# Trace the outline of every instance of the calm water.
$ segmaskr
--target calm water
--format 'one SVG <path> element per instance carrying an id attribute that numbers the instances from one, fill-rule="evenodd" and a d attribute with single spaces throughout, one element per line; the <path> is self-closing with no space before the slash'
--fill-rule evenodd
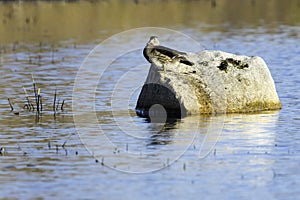
<path id="1" fill-rule="evenodd" d="M 299 115 L 300 43 L 300 10 L 298 1 L 235 1 L 228 7 L 228 1 L 213 3 L 207 1 L 146 3 L 122 2 L 81 3 L 41 2 L 0 4 L 1 23 L 0 30 L 0 71 L 1 75 L 0 84 L 0 146 L 7 151 L 0 156 L 0 198 L 10 198 L 31 199 L 35 198 L 134 199 L 197 199 L 201 198 L 208 199 L 296 199 L 300 194 L 300 119 Z M 205 49 L 215 49 L 252 56 L 258 55 L 264 58 L 274 79 L 283 108 L 279 111 L 218 116 L 193 116 L 177 120 L 170 120 L 164 124 L 152 123 L 135 115 L 134 108 L 139 92 L 146 77 L 149 66 L 142 56 L 141 51 L 151 32 L 139 31 L 105 43 L 105 39 L 124 30 L 146 26 L 156 26 L 173 29 L 193 38 L 198 44 L 185 43 L 191 39 L 177 40 L 166 29 L 159 33 L 164 45 L 195 52 Z M 39 116 L 34 112 L 21 109 L 26 102 L 23 86 L 33 99 L 32 74 L 41 92 L 43 103 L 43 114 Z M 52 110 L 55 89 L 60 103 L 65 100 L 63 112 L 59 109 L 55 115 Z M 95 112 L 93 112 L 94 101 L 89 98 L 87 91 L 95 91 Z M 13 100 L 15 110 L 11 113 L 7 98 Z M 104 66 L 106 59 L 114 61 L 108 67 Z M 74 98 L 81 101 L 72 110 Z M 102 41 L 102 45 L 91 54 L 91 50 Z M 126 51 L 129 46 L 130 50 L 116 58 L 116 53 Z M 83 79 L 76 75 L 80 70 L 84 74 Z M 154 170 L 154 172 L 134 174 Z M 155 17 L 149 18 L 150 12 Z M 79 79 L 80 84 L 74 87 Z M 159 9 L 166 10 L 162 14 Z M 112 21 L 107 20 L 113 15 Z M 114 147 L 106 139 L 112 142 Z"/>

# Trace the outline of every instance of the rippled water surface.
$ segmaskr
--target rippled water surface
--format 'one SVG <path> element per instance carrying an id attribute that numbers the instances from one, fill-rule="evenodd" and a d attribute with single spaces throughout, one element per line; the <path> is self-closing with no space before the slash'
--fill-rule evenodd
<path id="1" fill-rule="evenodd" d="M 298 1 L 235 1 L 213 1 L 135 2 L 103 1 L 97 3 L 87 2 L 66 3 L 60 2 L 0 3 L 0 75 L 0 146 L 6 150 L 0 153 L 0 198 L 9 198 L 31 199 L 35 198 L 100 199 L 200 199 L 296 199 L 300 194 L 300 118 L 299 114 L 300 44 L 300 10 Z M 163 31 L 160 36 L 162 44 L 187 51 L 195 52 L 205 49 L 215 49 L 238 54 L 261 56 L 266 62 L 274 79 L 279 96 L 283 106 L 282 110 L 247 114 L 234 114 L 218 116 L 192 116 L 175 120 L 168 120 L 165 124 L 151 123 L 147 120 L 136 116 L 134 109 L 139 93 L 148 73 L 149 65 L 142 55 L 142 49 L 149 38 L 148 31 L 138 32 L 133 36 L 107 43 L 101 51 L 88 54 L 96 45 L 113 35 L 122 31 L 145 26 L 157 26 L 178 31 L 194 39 L 198 43 L 190 44 Z M 32 76 L 44 101 L 42 114 L 22 109 L 27 102 L 24 87 L 33 103 L 34 97 Z M 80 85 L 76 85 L 80 68 L 85 75 Z M 84 94 L 88 90 L 95 92 L 95 101 Z M 53 113 L 53 103 L 55 91 L 57 112 Z M 131 50 L 116 57 L 115 53 L 127 49 Z M 74 98 L 80 99 L 80 103 L 72 108 Z M 113 59 L 108 68 L 103 61 L 107 59 Z M 14 105 L 14 111 L 9 108 L 8 97 Z M 75 128 L 74 119 L 79 120 Z M 83 63 L 91 67 L 85 69 Z M 92 124 L 96 118 L 98 124 Z"/>

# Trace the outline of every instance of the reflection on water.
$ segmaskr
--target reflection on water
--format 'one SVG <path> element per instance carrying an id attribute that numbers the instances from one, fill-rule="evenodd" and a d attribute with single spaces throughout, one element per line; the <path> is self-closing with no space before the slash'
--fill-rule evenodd
<path id="1" fill-rule="evenodd" d="M 263 153 L 266 153 L 262 150 L 266 147 L 273 147 L 275 144 L 275 135 L 273 132 L 269 132 L 268 129 L 275 127 L 278 122 L 278 117 L 279 111 L 272 111 L 270 112 L 266 112 L 257 114 L 239 115 L 230 115 L 226 117 L 225 127 L 224 127 L 222 136 L 227 138 L 233 137 L 237 139 L 237 137 L 232 135 L 232 130 L 234 130 L 238 133 L 242 132 L 239 130 L 243 130 L 242 134 L 242 138 L 247 138 L 247 140 L 243 141 L 243 145 L 231 146 L 228 150 L 235 153 L 235 147 L 240 151 L 241 147 L 254 146 L 259 146 Z M 228 132 L 230 137 L 226 137 Z M 239 142 L 238 140 L 235 142 Z"/>
<path id="2" fill-rule="evenodd" d="M 0 44 L 14 44 L 32 42 L 47 42 L 55 45 L 56 41 L 75 39 L 73 43 L 92 41 L 96 38 L 103 39 L 120 31 L 138 27 L 151 26 L 181 28 L 182 26 L 188 29 L 198 27 L 200 22 L 204 32 L 221 31 L 226 31 L 244 26 L 253 27 L 261 26 L 266 24 L 273 26 L 276 31 L 278 25 L 282 24 L 291 25 L 299 25 L 300 17 L 300 5 L 298 0 L 291 0 L 287 2 L 279 0 L 260 1 L 258 0 L 249 0 L 195 1 L 124 1 L 119 0 L 115 1 L 81 1 L 69 3 L 61 2 L 41 2 L 1 3 L 0 10 L 0 36 L 1 34 Z M 216 24 L 219 26 L 211 26 L 211 24 Z M 216 2 L 216 4 L 211 4 L 211 2 Z"/>
<path id="3" fill-rule="evenodd" d="M 0 147 L 5 147 L 5 153 L 0 154 L 0 198 L 77 198 L 84 195 L 85 198 L 133 198 L 140 199 L 154 196 L 160 199 L 182 198 L 189 199 L 201 196 L 211 199 L 254 198 L 264 197 L 275 198 L 295 197 L 299 196 L 300 125 L 299 114 L 299 59 L 299 4 L 297 0 L 285 1 L 225 0 L 221 1 L 134 1 L 64 2 L 42 2 L 0 3 L 0 138 Z M 120 31 L 140 26 L 160 26 L 172 28 L 190 35 L 207 48 L 249 55 L 260 55 L 265 59 L 274 78 L 283 107 L 282 111 L 214 116 L 191 116 L 162 123 L 152 123 L 145 119 L 137 117 L 134 110 L 139 92 L 147 74 L 149 66 L 142 56 L 141 51 L 136 49 L 116 59 L 99 80 L 96 90 L 96 116 L 90 116 L 90 110 L 86 110 L 73 117 L 72 106 L 72 97 L 74 80 L 81 63 L 95 44 Z M 42 116 L 37 117 L 35 112 L 21 110 L 26 101 L 23 86 L 33 99 L 32 73 L 43 97 L 44 109 Z M 125 48 L 129 44 L 143 47 L 149 36 L 144 33 L 132 36 L 133 40 L 128 42 L 128 38 L 106 46 L 102 53 L 112 58 L 117 49 Z M 87 77 L 79 88 L 78 93 L 90 90 L 91 80 L 99 78 L 95 70 L 103 66 L 94 62 L 96 58 L 91 60 L 94 68 L 87 70 Z M 166 46 L 175 46 L 192 51 L 198 51 L 202 48 L 194 48 L 169 36 L 164 36 L 162 40 Z M 57 89 L 59 100 L 66 99 L 64 111 L 54 114 L 52 110 L 54 90 Z M 131 171 L 145 169 L 154 169 L 165 169 L 153 173 L 137 175 L 122 173 L 112 168 L 124 171 Z M 11 98 L 16 109 L 11 113 L 7 98 Z M 94 151 L 83 146 L 82 140 L 88 140 Z M 81 126 L 74 128 L 74 117 L 80 118 Z M 83 96 L 79 96 L 83 105 L 88 104 L 90 100 Z M 88 137 L 84 138 L 76 134 L 82 130 L 86 131 Z M 139 88 L 130 94 L 126 93 L 133 87 Z M 106 138 L 113 142 L 113 148 L 109 143 L 105 143 Z M 99 135 L 104 132 L 103 137 L 99 141 Z M 98 123 L 90 124 L 96 118 Z M 136 64 L 142 66 L 133 68 Z"/>

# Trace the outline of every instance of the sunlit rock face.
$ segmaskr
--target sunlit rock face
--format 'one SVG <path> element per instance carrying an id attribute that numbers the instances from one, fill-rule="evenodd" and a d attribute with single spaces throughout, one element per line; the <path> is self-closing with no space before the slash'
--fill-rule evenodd
<path id="1" fill-rule="evenodd" d="M 192 53 L 187 53 L 187 59 L 195 65 L 189 66 L 181 63 L 166 65 L 166 71 L 152 64 L 149 71 L 148 76 L 140 94 L 136 107 L 137 114 L 144 117 L 149 116 L 149 111 L 152 106 L 158 104 L 170 115 L 184 116 L 192 114 L 229 113 L 250 112 L 280 109 L 281 105 L 280 101 L 278 97 L 273 79 L 267 66 L 263 59 L 257 56 L 253 57 L 232 54 L 220 51 L 205 50 L 196 54 Z"/>

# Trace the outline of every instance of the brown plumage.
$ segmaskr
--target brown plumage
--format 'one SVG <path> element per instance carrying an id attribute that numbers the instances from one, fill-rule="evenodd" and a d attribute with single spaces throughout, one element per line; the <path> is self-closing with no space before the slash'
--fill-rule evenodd
<path id="1" fill-rule="evenodd" d="M 151 36 L 149 41 L 145 47 L 143 51 L 143 54 L 149 63 L 153 63 L 157 66 L 159 67 L 163 67 L 164 71 L 166 70 L 165 67 L 166 64 L 175 64 L 178 62 L 187 65 L 192 66 L 194 63 L 191 62 L 186 59 L 186 53 L 182 52 L 162 46 L 160 44 L 156 36 Z"/>

